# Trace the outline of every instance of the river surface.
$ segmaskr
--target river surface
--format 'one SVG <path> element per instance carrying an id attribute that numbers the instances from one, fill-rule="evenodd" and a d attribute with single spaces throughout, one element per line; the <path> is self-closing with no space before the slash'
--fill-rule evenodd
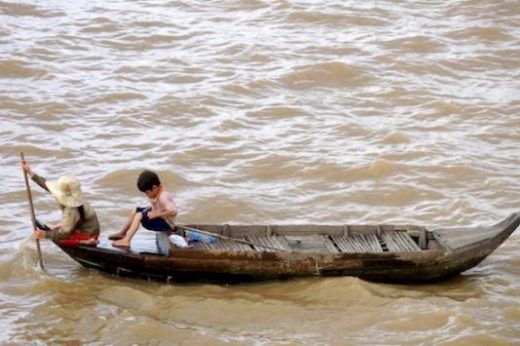
<path id="1" fill-rule="evenodd" d="M 38 269 L 25 187 L 18 155 L 22 149 L 36 172 L 52 179 L 71 172 L 80 178 L 85 192 L 101 219 L 103 236 L 122 226 L 130 209 L 144 200 L 135 187 L 137 174 L 146 167 L 157 171 L 180 207 L 179 222 L 187 223 L 299 224 L 304 223 L 409 223 L 435 227 L 489 225 L 520 209 L 520 3 L 516 1 L 233 1 L 0 1 L 0 163 L 3 181 L 0 188 L 0 345 L 133 345 L 520 345 L 520 231 L 516 231 L 498 250 L 475 268 L 453 279 L 429 285 L 397 285 L 372 283 L 353 278 L 315 278 L 241 285 L 169 284 L 117 278 L 84 269 L 48 241 L 41 242 L 47 273 Z M 32 184 L 37 216 L 52 224 L 61 215 L 52 197 Z"/>

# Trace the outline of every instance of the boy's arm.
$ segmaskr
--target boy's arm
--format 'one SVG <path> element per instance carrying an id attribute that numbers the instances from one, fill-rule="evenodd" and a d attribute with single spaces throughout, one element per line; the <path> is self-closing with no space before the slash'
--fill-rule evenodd
<path id="1" fill-rule="evenodd" d="M 177 211 L 176 209 L 174 210 L 152 210 L 147 213 L 149 219 L 151 219 L 159 217 L 174 217 L 177 215 Z"/>
<path id="2" fill-rule="evenodd" d="M 162 204 L 164 208 L 160 210 L 152 210 L 148 212 L 148 217 L 151 219 L 158 217 L 175 217 L 177 214 L 177 207 L 175 203 L 169 194 L 163 193 L 161 196 L 161 204 Z"/>

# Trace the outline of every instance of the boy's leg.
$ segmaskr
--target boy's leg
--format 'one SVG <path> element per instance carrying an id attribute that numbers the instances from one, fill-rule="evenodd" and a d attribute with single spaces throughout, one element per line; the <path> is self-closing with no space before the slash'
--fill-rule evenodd
<path id="1" fill-rule="evenodd" d="M 110 240 L 118 240 L 123 238 L 130 227 L 134 218 L 136 214 L 136 211 L 133 211 L 129 216 L 126 223 L 125 224 L 119 231 L 115 233 L 110 235 L 108 238 Z"/>
<path id="2" fill-rule="evenodd" d="M 129 227 L 126 232 L 123 238 L 119 240 L 114 241 L 112 244 L 114 246 L 125 247 L 129 247 L 130 245 L 131 240 L 137 231 L 140 225 L 142 217 L 142 212 L 138 212 L 134 214 L 134 215 Z"/>
<path id="3" fill-rule="evenodd" d="M 151 219 L 148 216 L 146 210 L 143 214 L 141 221 L 141 225 L 146 229 L 151 231 L 171 233 L 173 231 L 171 227 L 163 218 L 159 217 L 158 217 Z"/>

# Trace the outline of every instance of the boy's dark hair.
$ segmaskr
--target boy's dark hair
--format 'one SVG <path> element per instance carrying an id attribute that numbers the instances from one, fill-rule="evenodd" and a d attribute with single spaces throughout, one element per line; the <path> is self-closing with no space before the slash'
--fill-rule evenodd
<path id="1" fill-rule="evenodd" d="M 138 178 L 137 182 L 137 186 L 140 191 L 143 192 L 147 191 L 152 190 L 153 186 L 159 186 L 161 185 L 160 180 L 158 176 L 155 172 L 148 170 L 143 170 L 145 171 L 141 172 Z"/>

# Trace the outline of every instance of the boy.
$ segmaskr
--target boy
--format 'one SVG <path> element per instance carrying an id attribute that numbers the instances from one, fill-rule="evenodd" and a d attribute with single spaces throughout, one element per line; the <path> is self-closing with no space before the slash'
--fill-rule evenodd
<path id="1" fill-rule="evenodd" d="M 151 200 L 151 206 L 146 208 L 138 207 L 131 215 L 124 227 L 118 232 L 110 236 L 109 239 L 114 240 L 112 246 L 129 248 L 131 240 L 137 231 L 141 223 L 144 227 L 149 230 L 161 232 L 169 232 L 173 230 L 175 226 L 175 218 L 177 214 L 177 207 L 172 197 L 163 187 L 157 174 L 149 170 L 145 170 L 139 176 L 137 182 L 138 189 L 146 195 Z"/>

